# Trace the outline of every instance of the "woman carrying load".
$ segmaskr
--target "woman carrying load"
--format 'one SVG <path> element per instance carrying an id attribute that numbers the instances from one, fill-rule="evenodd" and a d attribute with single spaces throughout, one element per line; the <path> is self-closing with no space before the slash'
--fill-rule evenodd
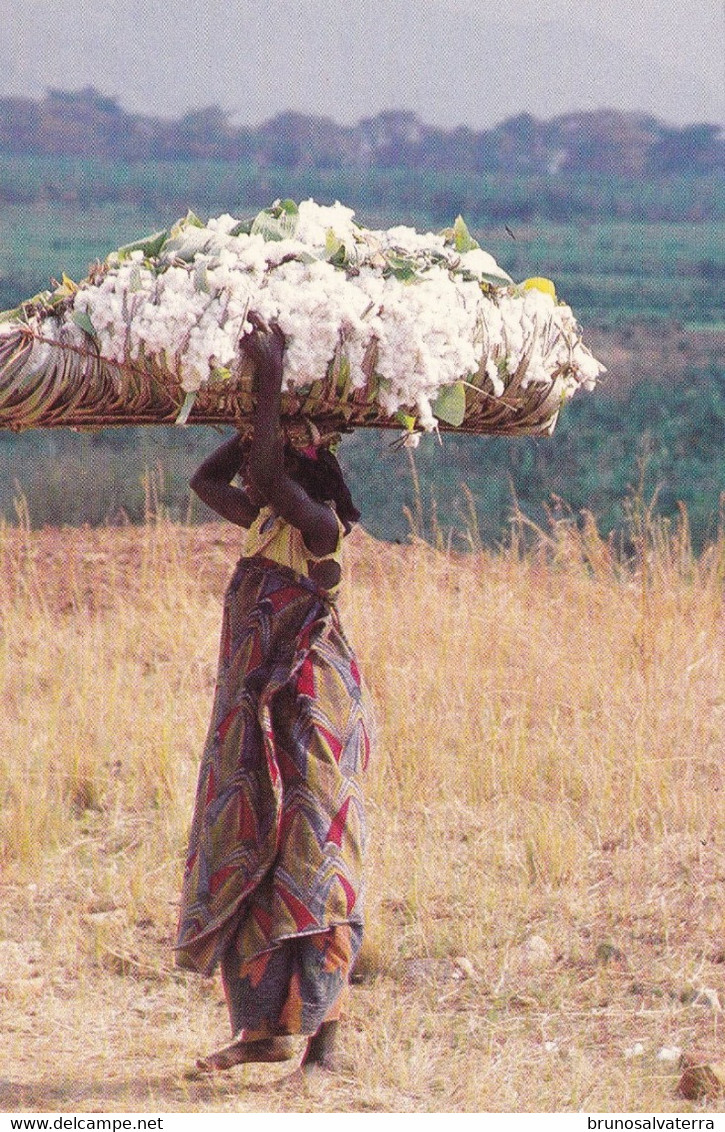
<path id="1" fill-rule="evenodd" d="M 361 777 L 369 756 L 371 731 L 357 663 L 341 627 L 335 600 L 341 577 L 341 542 L 359 516 L 334 456 L 324 446 L 298 452 L 283 440 L 280 421 L 284 336 L 253 319 L 254 331 L 244 339 L 244 349 L 255 364 L 257 396 L 251 444 L 235 436 L 205 460 L 190 482 L 193 489 L 217 514 L 249 530 L 244 552 L 226 591 L 214 707 L 200 770 L 183 885 L 177 943 L 177 964 L 209 976 L 219 963 L 233 1036 L 230 1044 L 196 1063 L 201 1070 L 225 1069 L 241 1062 L 284 1060 L 292 1056 L 290 1036 L 308 1036 L 302 1067 L 333 1066 L 332 1047 L 350 973 L 362 940 L 362 859 L 365 836 Z M 239 472 L 245 487 L 231 483 Z"/>

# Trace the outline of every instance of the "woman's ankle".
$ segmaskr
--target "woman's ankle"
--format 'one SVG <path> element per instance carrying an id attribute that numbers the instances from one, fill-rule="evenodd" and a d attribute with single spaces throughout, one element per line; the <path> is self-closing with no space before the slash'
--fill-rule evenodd
<path id="1" fill-rule="evenodd" d="M 315 1034 L 310 1037 L 302 1061 L 302 1069 L 320 1065 L 325 1068 L 333 1068 L 334 1066 L 337 1043 L 338 1022 L 335 1020 L 323 1023 Z"/>

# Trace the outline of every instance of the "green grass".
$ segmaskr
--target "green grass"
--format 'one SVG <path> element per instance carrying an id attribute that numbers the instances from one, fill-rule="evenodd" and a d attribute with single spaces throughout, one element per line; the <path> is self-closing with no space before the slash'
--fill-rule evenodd
<path id="1" fill-rule="evenodd" d="M 0 211 L 0 309 L 8 309 L 48 286 L 52 278 L 60 278 L 63 271 L 77 279 L 85 275 L 89 264 L 130 239 L 158 227 L 162 218 L 134 205 L 113 204 L 97 205 L 80 208 L 76 205 L 45 202 L 35 202 L 31 204 L 5 204 Z"/>
<path id="2" fill-rule="evenodd" d="M 477 238 L 516 279 L 535 273 L 553 277 L 562 298 L 571 303 L 582 321 L 601 321 L 663 318 L 706 323 L 722 320 L 721 282 L 725 276 L 725 224 L 721 221 L 650 223 L 605 220 L 600 222 L 557 224 L 544 222 L 513 228 L 515 239 L 499 228 L 487 227 L 477 232 Z"/>

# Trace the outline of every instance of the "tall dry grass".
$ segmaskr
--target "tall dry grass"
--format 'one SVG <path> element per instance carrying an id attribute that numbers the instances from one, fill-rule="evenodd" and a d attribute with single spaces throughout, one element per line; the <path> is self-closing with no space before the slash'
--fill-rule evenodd
<path id="1" fill-rule="evenodd" d="M 30 531 L 28 524 L 0 529 L 0 744 L 0 1031 L 0 1108 L 18 1109 L 553 1111 L 674 1110 L 694 1107 L 676 1096 L 677 1064 L 659 1054 L 678 1048 L 718 1059 L 725 999 L 723 732 L 725 717 L 723 594 L 725 538 L 696 559 L 688 543 L 686 519 L 668 528 L 635 508 L 627 560 L 599 537 L 592 522 L 555 521 L 548 531 L 529 531 L 521 519 L 510 548 L 492 554 L 478 547 L 473 524 L 466 556 L 413 537 L 410 546 L 380 545 L 359 531 L 349 541 L 342 614 L 378 711 L 379 739 L 367 784 L 370 832 L 367 942 L 344 1031 L 349 1068 L 335 1084 L 285 1085 L 281 1069 L 248 1068 L 206 1085 L 184 1077 L 196 1056 L 227 1037 L 219 984 L 174 971 L 170 949 L 187 825 L 212 696 L 223 587 L 243 542 L 242 533 L 223 526 L 194 529 L 152 519 L 141 529 Z"/>

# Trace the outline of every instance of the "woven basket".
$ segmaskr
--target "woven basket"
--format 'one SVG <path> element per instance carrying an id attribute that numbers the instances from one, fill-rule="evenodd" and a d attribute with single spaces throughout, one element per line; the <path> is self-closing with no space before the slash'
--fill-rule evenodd
<path id="1" fill-rule="evenodd" d="M 179 423 L 248 426 L 254 404 L 251 367 L 242 352 L 230 380 L 205 383 L 194 395 L 193 402 L 185 395 L 178 378 L 151 362 L 123 364 L 101 357 L 88 339 L 88 345 L 78 346 L 62 325 L 57 338 L 49 338 L 25 325 L 0 336 L 0 427 L 18 432 L 30 428 L 66 427 L 84 429 Z M 565 396 L 562 384 L 524 386 L 526 358 L 510 380 L 502 397 L 486 390 L 486 378 L 476 374 L 467 382 L 465 419 L 456 427 L 440 420 L 440 429 L 475 434 L 500 435 L 548 434 L 552 431 Z M 334 358 L 324 379 L 306 390 L 283 394 L 282 416 L 293 429 L 310 419 L 321 429 L 348 430 L 356 428 L 401 429 L 400 418 L 384 415 L 374 398 L 375 374 L 371 365 L 366 387 L 346 392 L 338 388 L 339 366 Z"/>

